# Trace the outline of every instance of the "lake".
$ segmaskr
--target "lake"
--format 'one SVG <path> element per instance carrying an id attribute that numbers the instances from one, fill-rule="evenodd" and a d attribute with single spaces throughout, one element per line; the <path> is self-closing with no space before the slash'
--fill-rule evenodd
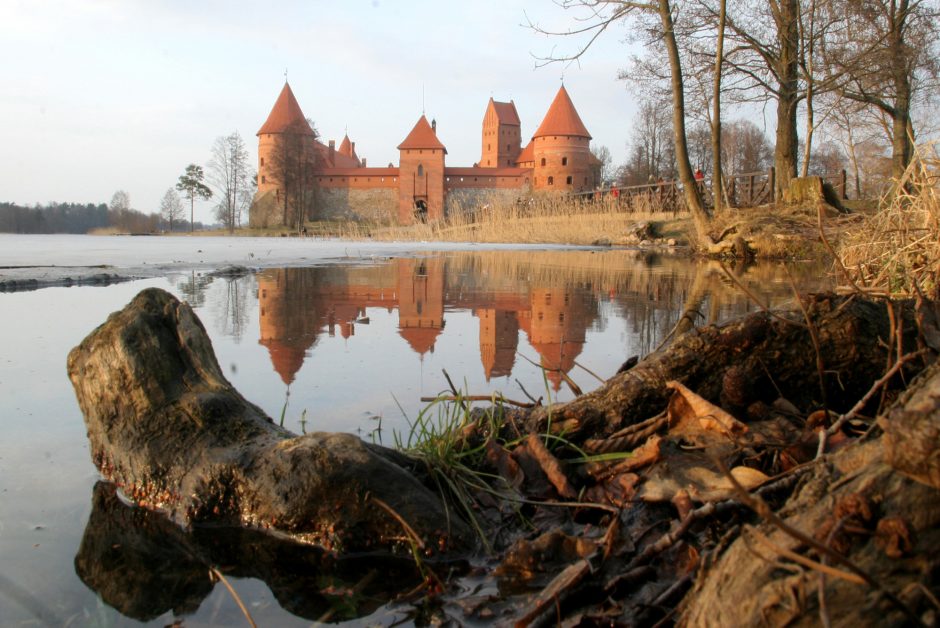
<path id="1" fill-rule="evenodd" d="M 143 288 L 160 287 L 189 302 L 204 323 L 226 376 L 240 392 L 293 432 L 346 431 L 392 447 L 430 397 L 450 391 L 444 370 L 461 391 L 475 395 L 500 394 L 511 400 L 569 401 L 577 388 L 587 392 L 615 373 L 626 359 L 651 353 L 668 335 L 686 304 L 695 303 L 699 324 L 723 321 L 760 308 L 736 283 L 744 284 L 757 300 L 773 308 L 793 298 L 792 282 L 806 290 L 829 288 L 826 270 L 816 265 L 761 265 L 725 270 L 715 262 L 693 262 L 680 256 L 630 250 L 357 243 L 292 239 L 209 238 L 97 238 L 68 236 L 0 236 L 0 266 L 112 266 L 109 271 L 143 278 L 102 287 L 50 287 L 27 292 L 0 293 L 0 415 L 3 419 L 0 459 L 0 615 L 1 625 L 168 625 L 181 618 L 188 625 L 232 625 L 246 621 L 225 584 L 232 586 L 259 625 L 308 625 L 313 620 L 359 619 L 382 625 L 409 619 L 410 608 L 387 604 L 387 599 L 414 583 L 393 565 L 375 577 L 376 565 L 331 559 L 315 550 L 299 550 L 250 531 L 198 530 L 188 535 L 158 515 L 129 507 L 98 475 L 90 460 L 83 421 L 64 368 L 68 351 Z M 238 278 L 212 277 L 210 271 L 236 262 L 252 269 Z M 209 579 L 207 564 L 224 574 L 225 583 Z"/>

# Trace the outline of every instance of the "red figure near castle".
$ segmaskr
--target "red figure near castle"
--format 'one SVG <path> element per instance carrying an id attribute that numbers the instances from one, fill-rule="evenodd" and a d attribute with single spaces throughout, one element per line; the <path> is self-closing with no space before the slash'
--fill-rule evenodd
<path id="1" fill-rule="evenodd" d="M 483 118 L 481 161 L 470 167 L 445 166 L 446 148 L 437 135 L 435 122 L 422 115 L 399 146 L 399 166 L 367 167 L 366 160 L 358 157 L 355 143 L 346 135 L 337 149 L 334 139 L 323 145 L 317 138 L 287 82 L 258 134 L 258 190 L 250 211 L 251 227 L 293 226 L 307 220 L 369 220 L 407 224 L 420 220 L 437 220 L 455 211 L 469 211 L 496 197 L 512 200 L 538 193 L 571 193 L 592 191 L 597 186 L 598 162 L 590 151 L 591 138 L 563 84 L 527 146 L 521 147 L 521 124 L 514 102 L 498 102 L 490 98 Z M 280 150 L 289 135 L 308 157 L 310 168 L 301 222 L 288 217 L 288 200 L 274 168 L 275 151 Z"/>

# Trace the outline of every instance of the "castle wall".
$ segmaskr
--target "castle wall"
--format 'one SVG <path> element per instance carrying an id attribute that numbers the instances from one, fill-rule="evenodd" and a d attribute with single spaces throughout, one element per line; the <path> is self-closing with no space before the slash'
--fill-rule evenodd
<path id="1" fill-rule="evenodd" d="M 528 188 L 517 187 L 507 188 L 485 187 L 466 187 L 448 190 L 445 201 L 445 210 L 448 216 L 457 214 L 477 211 L 486 205 L 507 204 L 513 203 L 528 193 Z"/>
<path id="2" fill-rule="evenodd" d="M 324 220 L 349 220 L 373 222 L 383 224 L 391 224 L 397 221 L 398 203 L 398 191 L 396 182 L 395 187 L 364 186 L 356 187 L 341 185 L 319 187 L 316 192 L 316 209 L 318 218 Z"/>

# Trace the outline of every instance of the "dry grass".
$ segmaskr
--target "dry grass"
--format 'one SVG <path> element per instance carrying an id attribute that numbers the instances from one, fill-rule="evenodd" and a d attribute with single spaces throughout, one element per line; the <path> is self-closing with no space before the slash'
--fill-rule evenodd
<path id="1" fill-rule="evenodd" d="M 940 159 L 934 146 L 919 148 L 915 158 L 896 187 L 900 191 L 882 203 L 882 208 L 864 219 L 858 227 L 846 234 L 838 251 L 841 262 L 853 282 L 864 291 L 888 293 L 897 296 L 912 296 L 921 291 L 934 297 L 940 296 L 940 193 Z"/>
<path id="2" fill-rule="evenodd" d="M 588 245 L 600 242 L 618 243 L 623 240 L 629 226 L 636 221 L 650 221 L 658 223 L 662 236 L 684 239 L 686 215 L 677 216 L 671 213 L 642 213 L 625 211 L 623 207 L 608 201 L 595 202 L 582 202 L 568 198 L 543 196 L 521 205 L 498 197 L 492 197 L 475 203 L 473 207 L 451 207 L 447 218 L 440 221 L 404 226 L 376 226 L 349 222 L 339 228 L 339 237 L 353 239 L 437 241 L 495 243 L 552 243 L 578 245 Z"/>

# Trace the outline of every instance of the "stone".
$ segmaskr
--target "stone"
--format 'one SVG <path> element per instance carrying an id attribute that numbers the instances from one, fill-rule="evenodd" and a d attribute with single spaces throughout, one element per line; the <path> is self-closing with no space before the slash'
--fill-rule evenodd
<path id="1" fill-rule="evenodd" d="M 412 532 L 404 530 L 404 522 L 417 533 L 428 552 L 453 548 L 469 548 L 473 540 L 468 526 L 446 510 L 442 500 L 409 471 L 414 461 L 396 451 L 369 444 L 350 434 L 316 432 L 299 437 L 276 425 L 261 409 L 244 399 L 223 376 L 204 328 L 188 304 L 159 289 L 146 289 L 83 340 L 68 356 L 68 373 L 85 419 L 93 462 L 106 480 L 112 482 L 135 504 L 162 512 L 184 528 L 204 523 L 252 527 L 338 552 L 396 549 Z"/>

